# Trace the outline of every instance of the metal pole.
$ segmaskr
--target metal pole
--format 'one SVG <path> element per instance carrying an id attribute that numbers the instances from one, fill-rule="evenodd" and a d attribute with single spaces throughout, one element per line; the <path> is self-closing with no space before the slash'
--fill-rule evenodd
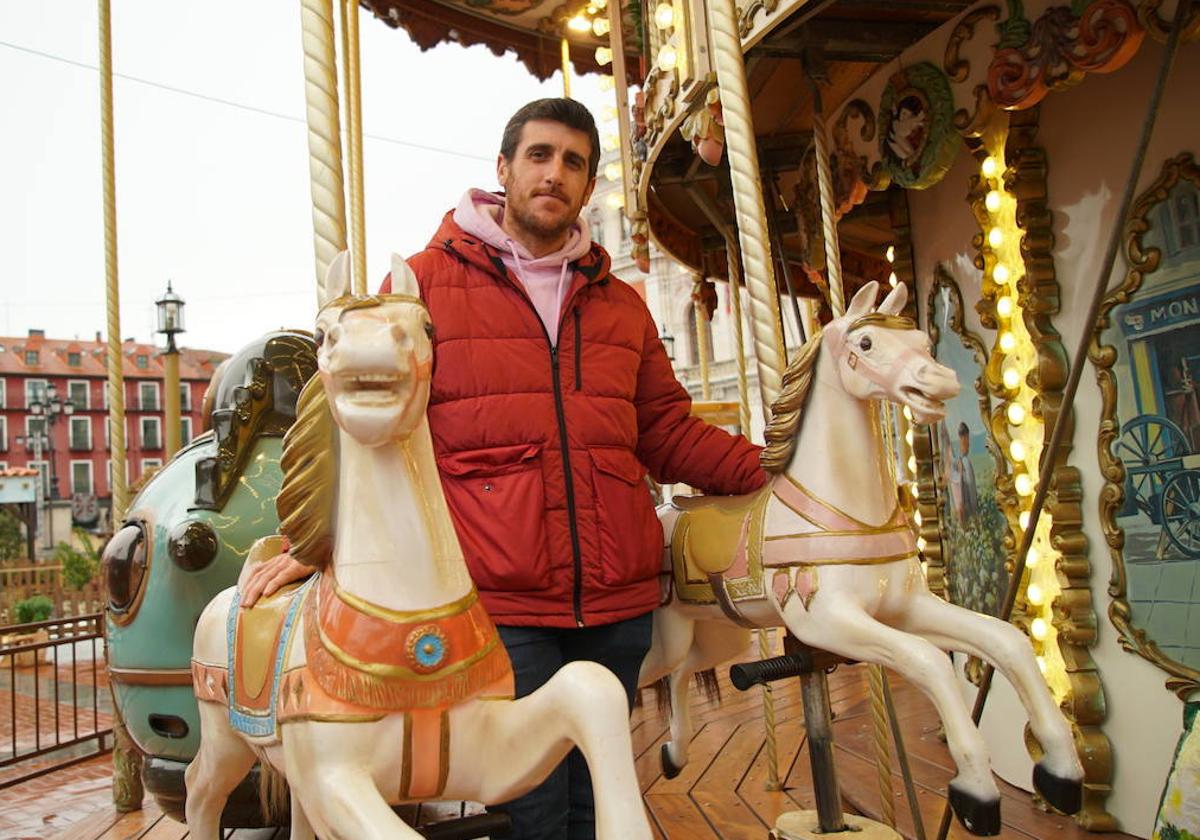
<path id="1" fill-rule="evenodd" d="M 181 414 L 179 352 L 175 344 L 174 335 L 168 334 L 168 343 L 164 358 L 165 393 L 164 402 L 166 430 L 165 439 L 165 461 L 169 461 L 179 449 L 181 444 Z"/>
<path id="2" fill-rule="evenodd" d="M 833 739 L 827 679 L 824 671 L 819 670 L 801 675 L 802 697 L 819 825 L 822 833 L 846 831 L 841 804 L 840 788 L 837 779 L 833 756 Z"/>

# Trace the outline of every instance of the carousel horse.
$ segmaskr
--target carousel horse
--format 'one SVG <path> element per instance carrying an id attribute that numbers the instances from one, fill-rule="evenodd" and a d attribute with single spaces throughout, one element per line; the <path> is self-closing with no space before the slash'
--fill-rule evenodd
<path id="1" fill-rule="evenodd" d="M 671 710 L 670 741 L 661 749 L 664 774 L 672 777 L 686 764 L 692 728 L 686 693 L 691 676 L 746 651 L 750 628 L 785 626 L 802 643 L 854 660 L 875 663 L 895 670 L 928 695 L 941 717 L 958 774 L 950 783 L 949 797 L 959 820 L 976 835 L 999 832 L 999 795 L 984 742 L 964 703 L 947 650 L 963 651 L 992 663 L 1011 681 L 1028 713 L 1032 731 L 1044 752 L 1032 776 L 1036 788 L 1052 806 L 1071 814 L 1080 808 L 1083 774 L 1069 726 L 1050 695 L 1025 636 L 1009 623 L 952 605 L 928 591 L 912 532 L 890 477 L 874 400 L 887 400 L 908 408 L 918 424 L 943 418 L 945 402 L 961 388 L 954 373 L 931 358 L 928 338 L 900 314 L 907 296 L 902 284 L 873 312 L 878 286 L 872 281 L 855 296 L 847 311 L 806 344 L 789 367 L 767 431 L 762 465 L 774 476 L 760 492 L 738 497 L 680 497 L 659 509 L 665 537 L 665 564 L 674 596 L 655 613 L 653 643 L 638 682 L 647 686 L 669 675 Z"/>
<path id="2" fill-rule="evenodd" d="M 570 663 L 533 695 L 514 701 L 511 663 L 470 579 L 441 489 L 426 413 L 432 367 L 432 326 L 412 272 L 402 259 L 392 258 L 393 295 L 350 296 L 346 254 L 335 259 L 323 288 L 316 328 L 318 369 L 301 394 L 297 420 L 284 439 L 284 482 L 278 501 L 283 535 L 257 543 L 238 581 L 243 585 L 252 563 L 286 548 L 301 562 L 328 563 L 325 571 L 248 609 L 240 609 L 238 586 L 222 591 L 204 610 L 196 629 L 191 672 L 201 712 L 201 744 L 188 770 L 186 815 L 193 837 L 216 840 L 225 798 L 258 759 L 289 783 L 293 840 L 312 838 L 420 838 L 392 812 L 391 804 L 440 798 L 502 803 L 531 790 L 577 745 L 593 771 L 597 836 L 606 840 L 648 840 L 651 836 L 635 776 L 625 694 L 617 678 L 595 662 Z"/>

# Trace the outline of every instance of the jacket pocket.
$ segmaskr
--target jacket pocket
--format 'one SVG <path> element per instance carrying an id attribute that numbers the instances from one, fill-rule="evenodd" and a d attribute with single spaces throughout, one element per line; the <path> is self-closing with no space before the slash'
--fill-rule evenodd
<path id="1" fill-rule="evenodd" d="M 550 585 L 549 563 L 544 519 L 545 505 L 541 445 L 520 444 L 447 453 L 438 458 L 444 490 L 471 576 L 480 589 L 495 591 L 521 591 L 545 589 Z"/>
<path id="2" fill-rule="evenodd" d="M 608 586 L 622 586 L 656 577 L 661 564 L 662 533 L 649 488 L 645 481 L 646 471 L 630 450 L 616 447 L 596 447 L 589 450 L 593 468 L 592 474 L 598 536 L 600 573 L 602 581 Z"/>

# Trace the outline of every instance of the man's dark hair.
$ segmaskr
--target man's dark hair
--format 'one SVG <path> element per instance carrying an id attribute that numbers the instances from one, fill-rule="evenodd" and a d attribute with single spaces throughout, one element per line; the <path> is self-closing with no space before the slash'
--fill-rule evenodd
<path id="1" fill-rule="evenodd" d="M 958 429 L 959 436 L 970 436 L 970 430 L 965 422 L 960 422 Z"/>
<path id="2" fill-rule="evenodd" d="M 514 159 L 525 123 L 532 120 L 544 120 L 557 122 L 587 134 L 591 145 L 591 153 L 589 157 L 589 178 L 596 177 L 600 156 L 599 136 L 593 116 L 584 105 L 575 100 L 567 98 L 543 98 L 531 102 L 523 106 L 510 118 L 503 132 L 500 154 L 510 162 Z"/>

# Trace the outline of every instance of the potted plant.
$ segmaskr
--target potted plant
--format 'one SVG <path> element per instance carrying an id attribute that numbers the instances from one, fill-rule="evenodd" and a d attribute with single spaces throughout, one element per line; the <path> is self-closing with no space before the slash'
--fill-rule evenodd
<path id="1" fill-rule="evenodd" d="M 37 594 L 17 602 L 14 606 L 14 617 L 18 625 L 28 624 L 45 621 L 50 617 L 54 606 L 53 601 L 45 595 Z M 49 641 L 49 635 L 45 627 L 28 632 L 7 634 L 0 637 L 0 647 L 8 647 Z M 49 662 L 48 647 L 35 651 L 27 651 L 16 654 L 16 667 L 30 667 L 39 662 Z"/>
<path id="2" fill-rule="evenodd" d="M 90 611 L 87 594 L 83 590 L 94 580 L 101 563 L 100 551 L 88 533 L 80 528 L 74 528 L 73 532 L 81 549 L 65 541 L 60 541 L 55 548 L 55 559 L 62 567 L 62 580 L 65 588 L 79 594 L 72 601 L 71 615 L 79 615 Z"/>

